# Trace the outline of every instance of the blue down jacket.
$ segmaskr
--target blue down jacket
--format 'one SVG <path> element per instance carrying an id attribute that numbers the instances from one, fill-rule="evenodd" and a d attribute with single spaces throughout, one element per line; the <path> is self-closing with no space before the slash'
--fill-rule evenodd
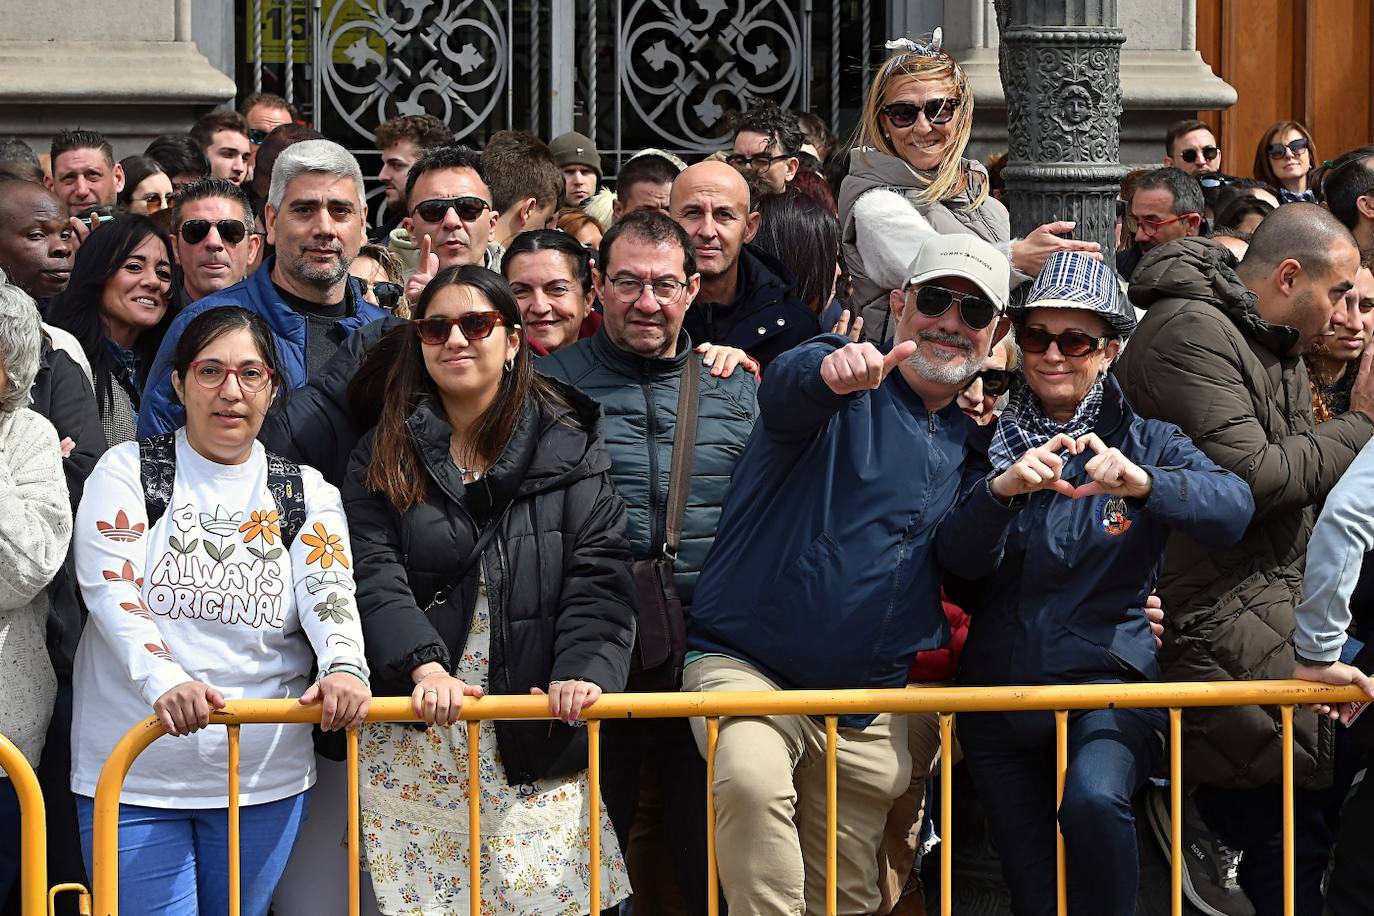
<path id="1" fill-rule="evenodd" d="M 988 490 L 991 468 L 986 453 L 993 427 L 984 427 L 974 438 L 959 503 L 942 524 L 936 541 L 949 597 L 971 614 L 971 627 L 960 661 L 959 682 L 979 685 L 1123 682 L 1160 679 L 1160 670 L 1143 606 L 1161 572 L 1166 541 L 1171 531 L 1183 532 L 1207 547 L 1228 547 L 1240 541 L 1255 510 L 1250 488 L 1236 476 L 1213 463 L 1173 424 L 1136 416 L 1114 379 L 1108 376 L 1095 433 L 1152 476 L 1152 491 L 1145 501 L 1100 495 L 1074 499 L 1047 489 L 1001 504 Z M 1076 486 L 1090 481 L 1083 467 L 1095 454 L 1089 450 L 1071 458 L 1062 477 Z"/>

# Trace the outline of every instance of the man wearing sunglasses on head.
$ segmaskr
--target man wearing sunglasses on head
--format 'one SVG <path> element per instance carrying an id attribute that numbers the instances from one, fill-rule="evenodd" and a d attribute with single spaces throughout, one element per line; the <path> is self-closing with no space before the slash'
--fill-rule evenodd
<path id="1" fill-rule="evenodd" d="M 695 588 L 683 690 L 710 691 L 904 687 L 916 652 L 946 646 L 949 637 L 933 551 L 934 531 L 956 497 L 972 423 L 954 400 L 1010 325 L 1004 315 L 1011 265 L 993 245 L 968 234 L 935 235 L 923 244 L 889 303 L 895 318 L 895 342 L 889 352 L 833 333 L 817 337 L 774 359 L 758 391 L 760 419 L 735 469 L 711 554 Z M 801 764 L 823 758 L 825 725 L 805 717 L 725 719 L 720 724 L 714 775 L 720 880 L 732 913 L 823 912 L 826 839 L 823 817 L 809 816 L 824 809 L 824 767 Z M 838 736 L 838 792 L 845 801 L 838 884 L 838 913 L 879 912 L 878 844 L 894 800 L 909 790 L 912 768 L 927 773 L 939 741 L 934 716 L 842 716 Z M 698 746 L 705 750 L 705 722 L 692 720 Z M 922 731 L 913 753 L 908 727 Z"/>
<path id="2" fill-rule="evenodd" d="M 458 265 L 492 266 L 489 244 L 500 213 L 492 208 L 492 198 L 482 170 L 480 153 L 461 146 L 447 146 L 428 151 L 412 167 L 406 183 L 406 216 L 388 240 L 388 247 L 401 261 L 408 276 L 407 296 L 414 304 L 430 279 L 442 269 Z"/>
<path id="3" fill-rule="evenodd" d="M 1203 174 L 1219 172 L 1221 151 L 1210 128 L 1202 121 L 1190 119 L 1174 122 L 1166 133 L 1163 166 L 1177 168 L 1199 179 Z"/>
<path id="4" fill-rule="evenodd" d="M 250 204 L 239 186 L 221 178 L 205 178 L 185 187 L 177 197 L 172 207 L 173 251 L 181 280 L 175 291 L 178 309 L 237 283 L 244 279 L 261 243 L 261 236 L 254 233 L 254 221 Z"/>
<path id="5" fill-rule="evenodd" d="M 349 268 L 364 239 L 366 220 L 362 173 L 355 158 L 341 146 L 328 140 L 306 140 L 287 147 L 272 165 L 272 178 L 264 211 L 267 240 L 276 250 L 251 277 L 188 305 L 177 316 L 166 333 L 149 374 L 139 418 L 139 438 L 178 428 L 184 412 L 173 396 L 171 381 L 172 362 L 180 333 L 197 314 L 220 305 L 235 304 L 261 315 L 275 335 L 284 388 L 298 389 L 321 370 L 351 333 L 388 313 L 364 299 L 358 281 L 350 277 Z M 233 216 L 191 225 L 183 216 L 178 228 L 177 245 L 203 245 L 213 236 L 225 243 L 238 236 L 240 246 L 251 246 L 250 227 Z M 209 269 L 210 260 L 221 255 L 207 251 L 196 265 Z"/>

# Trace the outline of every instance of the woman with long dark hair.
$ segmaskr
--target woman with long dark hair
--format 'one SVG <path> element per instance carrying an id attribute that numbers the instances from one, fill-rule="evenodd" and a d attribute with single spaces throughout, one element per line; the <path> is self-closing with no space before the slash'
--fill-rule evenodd
<path id="1" fill-rule="evenodd" d="M 820 319 L 822 328 L 829 328 L 823 317 L 832 302 L 838 271 L 840 228 L 837 219 L 824 205 L 795 188 L 790 187 L 781 194 L 765 196 L 759 203 L 760 225 L 752 244 L 783 262 L 795 279 L 794 292 Z"/>
<path id="2" fill-rule="evenodd" d="M 445 268 L 425 287 L 410 323 L 393 329 L 369 352 L 352 386 L 360 412 L 377 418 L 354 452 L 344 486 L 368 657 L 378 692 L 410 694 L 414 711 L 430 729 L 423 736 L 404 724 L 375 723 L 361 735 L 363 843 L 382 913 L 466 911 L 470 890 L 466 779 L 467 729 L 455 728 L 464 699 L 490 693 L 547 695 L 554 722 L 483 722 L 479 739 L 484 912 L 507 914 L 587 913 L 585 833 L 589 828 L 585 731 L 570 727 L 589 704 L 625 685 L 634 628 L 624 504 L 611 486 L 597 405 L 575 389 L 535 374 L 516 299 L 500 276 L 477 266 Z M 603 810 L 602 906 L 611 906 L 629 894 L 623 859 Z M 443 856 L 414 853 L 440 847 Z"/>
<path id="3" fill-rule="evenodd" d="M 97 402 L 106 438 L 111 446 L 134 439 L 138 412 L 146 377 L 164 335 L 173 318 L 171 287 L 172 248 L 169 236 L 146 216 L 127 214 L 93 231 L 77 251 L 69 285 L 50 303 L 46 320 L 76 336 L 91 366 Z"/>

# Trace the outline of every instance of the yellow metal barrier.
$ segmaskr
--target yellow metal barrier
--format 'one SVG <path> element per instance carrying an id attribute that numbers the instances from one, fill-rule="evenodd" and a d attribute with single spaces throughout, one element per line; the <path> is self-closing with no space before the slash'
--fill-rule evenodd
<path id="1" fill-rule="evenodd" d="M 599 719 L 705 717 L 707 729 L 708 902 L 713 916 L 717 912 L 718 880 L 715 852 L 715 815 L 712 788 L 719 721 L 721 717 L 796 715 L 825 716 L 827 801 L 826 916 L 836 913 L 837 720 L 842 714 L 939 714 L 942 759 L 951 760 L 954 717 L 958 712 L 1055 711 L 1057 786 L 1061 795 L 1067 761 L 1067 711 L 1110 707 L 1169 709 L 1171 743 L 1172 913 L 1182 916 L 1181 843 L 1182 794 L 1181 719 L 1183 708 L 1246 705 L 1280 706 L 1283 726 L 1283 818 L 1285 915 L 1292 916 L 1294 906 L 1292 717 L 1294 705 L 1360 700 L 1358 688 L 1338 688 L 1302 681 L 1259 681 L 1251 682 L 1078 685 L 1025 687 L 649 694 L 606 694 L 587 711 L 590 825 L 590 914 L 600 913 Z M 95 913 L 101 916 L 118 914 L 118 799 L 124 778 L 139 753 L 165 732 L 151 716 L 127 733 L 114 749 L 101 774 L 94 803 L 93 871 Z M 478 767 L 477 756 L 479 722 L 488 719 L 549 719 L 547 700 L 541 697 L 491 696 L 464 702 L 462 718 L 468 722 L 471 914 L 481 912 Z M 212 724 L 229 726 L 230 915 L 238 916 L 237 786 L 238 728 L 242 724 L 319 722 L 320 707 L 303 707 L 293 700 L 230 701 L 224 710 L 212 713 Z M 348 739 L 349 915 L 358 913 L 358 769 L 356 732 Z M 941 767 L 941 914 L 951 914 L 951 766 Z M 34 777 L 24 764 L 30 781 L 22 797 L 26 848 L 43 848 L 42 801 Z M 407 698 L 375 698 L 367 717 L 368 721 L 416 721 Z M 42 888 L 46 876 L 43 857 L 26 857 L 25 888 Z M 1063 843 L 1058 837 L 1058 912 L 1067 913 Z M 0 738 L 0 765 L 8 766 L 13 747 Z M 41 891 L 37 910 L 26 895 L 24 916 L 41 916 Z"/>

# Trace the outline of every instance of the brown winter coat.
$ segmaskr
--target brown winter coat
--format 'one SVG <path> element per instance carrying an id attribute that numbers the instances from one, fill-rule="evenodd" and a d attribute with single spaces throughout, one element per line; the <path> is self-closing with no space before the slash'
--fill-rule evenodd
<path id="1" fill-rule="evenodd" d="M 1178 424 L 1214 462 L 1242 477 L 1251 487 L 1257 511 L 1241 543 L 1226 550 L 1205 549 L 1182 534 L 1171 535 L 1159 589 L 1165 610 L 1166 637 L 1160 658 L 1165 680 L 1210 681 L 1288 678 L 1294 668 L 1294 609 L 1300 600 L 1307 544 L 1320 504 L 1374 430 L 1374 423 L 1361 411 L 1314 426 L 1308 377 L 1301 357 L 1288 354 L 1299 334 L 1294 328 L 1267 323 L 1258 315 L 1255 296 L 1235 276 L 1235 260 L 1220 244 L 1190 237 L 1151 250 L 1135 272 L 1128 292 L 1133 303 L 1147 312 L 1114 369 L 1130 402 L 1141 415 Z M 1279 783 L 1282 773 L 1279 709 L 1249 706 L 1184 712 L 1184 772 L 1188 781 L 1227 787 L 1251 787 Z M 1334 734 L 1330 722 L 1301 709 L 1296 713 L 1295 772 L 1300 787 L 1317 788 L 1329 782 Z"/>

